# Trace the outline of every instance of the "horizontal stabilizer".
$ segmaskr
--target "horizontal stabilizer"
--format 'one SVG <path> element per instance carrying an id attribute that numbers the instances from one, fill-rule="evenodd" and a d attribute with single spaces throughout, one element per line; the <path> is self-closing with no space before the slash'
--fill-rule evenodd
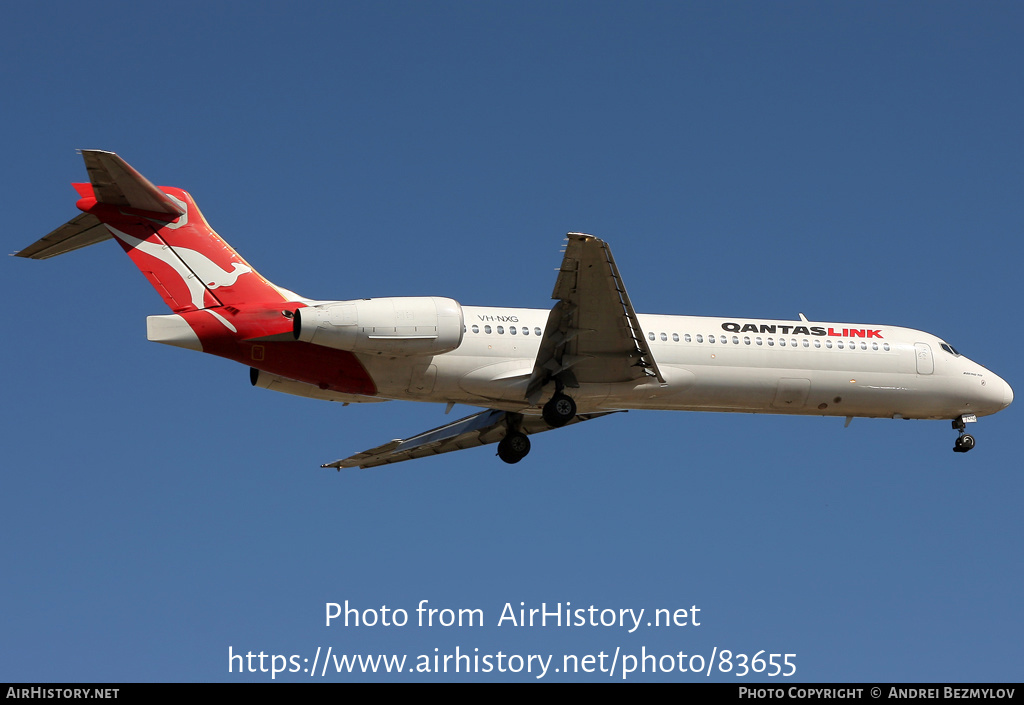
<path id="1" fill-rule="evenodd" d="M 184 204 L 172 198 L 155 186 L 114 153 L 97 150 L 81 150 L 90 179 L 92 194 L 98 203 L 144 211 L 154 215 L 165 214 L 168 221 L 175 220 L 187 213 Z M 91 245 L 112 238 L 111 234 L 94 214 L 84 213 L 71 220 L 31 245 L 14 254 L 20 257 L 36 259 L 46 259 Z M 90 191 L 86 185 L 75 185 L 83 196 Z"/>
<path id="2" fill-rule="evenodd" d="M 81 150 L 97 202 L 117 206 L 131 208 L 156 213 L 164 213 L 175 219 L 185 214 L 185 209 L 135 170 L 115 153 L 98 150 Z"/>
<path id="3" fill-rule="evenodd" d="M 46 259 L 91 245 L 112 238 L 111 234 L 94 215 L 84 213 L 71 220 L 26 248 L 13 254 L 20 257 L 36 259 Z"/>

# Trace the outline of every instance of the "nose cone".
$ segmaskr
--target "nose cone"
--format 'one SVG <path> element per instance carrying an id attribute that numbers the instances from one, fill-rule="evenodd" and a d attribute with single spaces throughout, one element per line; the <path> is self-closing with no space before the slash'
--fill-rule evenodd
<path id="1" fill-rule="evenodd" d="M 1008 407 L 1013 402 L 1013 390 L 1006 381 L 999 377 L 988 373 L 986 381 L 985 391 L 983 394 L 984 400 L 980 405 L 989 409 L 988 413 L 996 413 Z"/>
<path id="2" fill-rule="evenodd" d="M 960 355 L 957 359 L 958 366 L 953 368 L 954 375 L 958 377 L 962 396 L 962 403 L 967 412 L 981 416 L 995 414 L 1007 408 L 1012 402 L 1014 397 L 1013 390 L 1007 382 L 987 368 Z"/>

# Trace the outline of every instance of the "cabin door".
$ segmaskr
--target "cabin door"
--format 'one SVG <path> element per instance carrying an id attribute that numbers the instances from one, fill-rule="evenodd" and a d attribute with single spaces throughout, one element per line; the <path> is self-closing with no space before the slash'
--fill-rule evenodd
<path id="1" fill-rule="evenodd" d="M 918 374 L 925 375 L 932 374 L 934 369 L 934 364 L 931 351 L 929 345 L 925 343 L 915 343 L 916 362 Z"/>

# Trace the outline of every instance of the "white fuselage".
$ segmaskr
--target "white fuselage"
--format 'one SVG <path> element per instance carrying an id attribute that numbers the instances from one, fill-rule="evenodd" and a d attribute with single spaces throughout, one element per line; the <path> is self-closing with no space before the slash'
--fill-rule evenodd
<path id="1" fill-rule="evenodd" d="M 91 183 L 77 185 L 81 214 L 16 254 L 30 259 L 46 259 L 114 237 L 174 313 L 148 317 L 147 336 L 152 341 L 218 355 L 250 366 L 251 384 L 285 393 L 345 403 L 373 402 L 394 399 L 480 406 L 485 410 L 406 439 L 397 439 L 326 465 L 330 467 L 370 467 L 495 443 L 501 460 L 516 464 L 530 452 L 529 436 L 625 408 L 933 419 L 950 419 L 960 435 L 953 450 L 964 453 L 975 446 L 964 424 L 1006 408 L 1014 397 L 1008 384 L 931 334 L 901 327 L 786 321 L 636 314 L 608 243 L 588 233 L 568 233 L 552 291 L 550 310 L 462 306 L 451 298 L 427 296 L 327 301 L 305 299 L 264 279 L 210 228 L 189 193 L 177 188 L 157 188 L 111 151 L 82 150 Z"/>
<path id="2" fill-rule="evenodd" d="M 926 332 L 896 326 L 639 314 L 637 318 L 666 383 L 648 376 L 629 382 L 582 385 L 565 390 L 576 402 L 581 413 L 620 409 L 660 409 L 928 419 L 954 419 L 962 414 L 987 415 L 1002 410 L 1013 400 L 1010 385 L 982 366 L 954 352 L 942 340 Z M 377 356 L 358 355 L 383 397 L 408 400 L 450 402 L 538 414 L 540 408 L 524 401 L 548 314 L 547 310 L 464 306 L 465 333 L 459 348 L 449 353 L 399 362 Z M 553 393 L 550 384 L 541 403 Z"/>

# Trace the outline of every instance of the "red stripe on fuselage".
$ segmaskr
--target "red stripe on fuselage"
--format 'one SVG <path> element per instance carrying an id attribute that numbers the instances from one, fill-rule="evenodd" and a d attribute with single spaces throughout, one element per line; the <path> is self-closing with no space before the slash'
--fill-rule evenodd
<path id="1" fill-rule="evenodd" d="M 372 396 L 378 391 L 371 377 L 353 353 L 290 339 L 293 328 L 293 319 L 283 314 L 305 306 L 297 301 L 277 305 L 269 304 L 239 308 L 228 306 L 179 314 L 198 335 L 204 352 L 236 361 L 260 370 L 342 393 Z M 285 340 L 252 340 L 270 336 L 288 336 Z"/>
<path id="2" fill-rule="evenodd" d="M 247 355 L 246 359 L 234 358 L 238 361 L 266 372 L 315 385 L 324 390 L 328 389 L 338 392 L 371 396 L 376 395 L 377 389 L 371 377 L 353 353 L 302 342 L 243 342 L 242 347 Z"/>

